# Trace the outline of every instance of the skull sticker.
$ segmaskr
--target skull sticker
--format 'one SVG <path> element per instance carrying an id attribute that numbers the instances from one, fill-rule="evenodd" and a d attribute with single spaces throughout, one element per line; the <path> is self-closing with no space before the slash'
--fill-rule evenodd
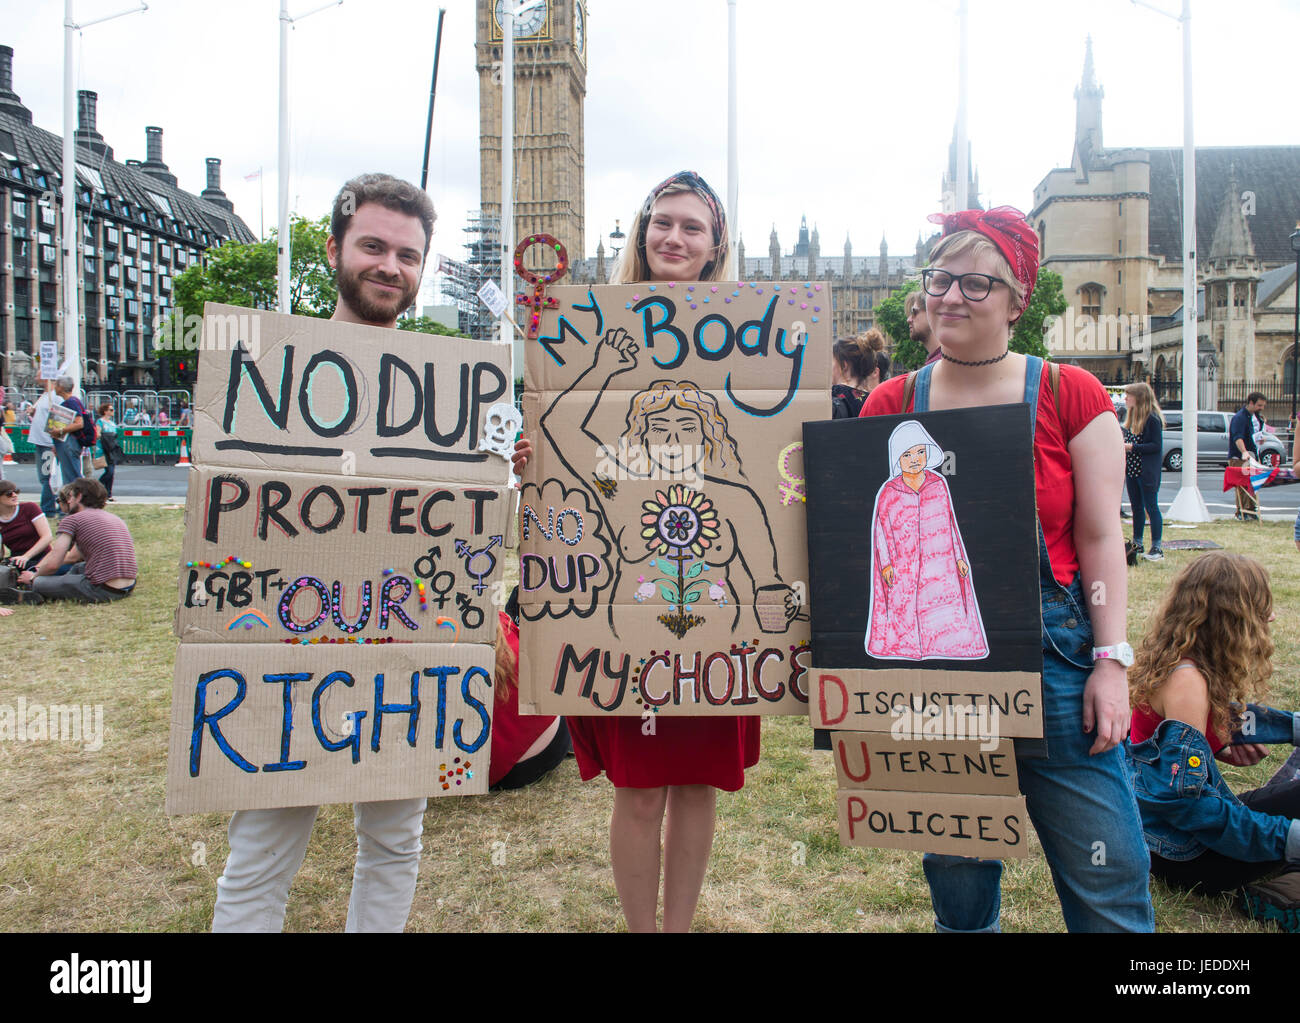
<path id="1" fill-rule="evenodd" d="M 522 425 L 522 414 L 512 403 L 497 403 L 488 408 L 483 427 L 483 431 L 477 450 L 495 453 L 509 461 L 513 452 L 516 437 Z"/>

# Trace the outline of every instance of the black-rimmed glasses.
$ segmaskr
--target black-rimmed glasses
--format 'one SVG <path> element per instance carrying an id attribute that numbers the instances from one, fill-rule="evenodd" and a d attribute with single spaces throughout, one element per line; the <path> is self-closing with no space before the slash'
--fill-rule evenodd
<path id="1" fill-rule="evenodd" d="M 999 278 L 980 273 L 970 273 L 955 275 L 943 270 L 935 269 L 926 269 L 921 272 L 922 285 L 926 293 L 933 297 L 942 297 L 948 293 L 954 281 L 958 283 L 961 294 L 969 301 L 981 301 L 987 298 L 995 284 L 1007 284 Z"/>

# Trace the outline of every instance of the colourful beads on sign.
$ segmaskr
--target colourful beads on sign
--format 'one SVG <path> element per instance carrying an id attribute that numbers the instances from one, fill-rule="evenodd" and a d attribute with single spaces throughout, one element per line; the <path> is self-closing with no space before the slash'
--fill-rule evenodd
<path id="1" fill-rule="evenodd" d="M 216 563 L 201 561 L 193 561 L 185 563 L 187 568 L 220 569 L 233 564 L 247 569 L 252 567 L 251 561 L 246 561 L 232 555 L 227 557 L 224 561 Z"/>
<path id="2" fill-rule="evenodd" d="M 562 278 L 568 271 L 568 255 L 562 244 L 553 236 L 546 234 L 535 234 L 527 237 L 516 248 L 513 261 L 516 273 L 534 287 L 531 295 L 521 294 L 516 297 L 516 303 L 531 308 L 526 335 L 531 340 L 537 339 L 540 332 L 540 315 L 543 309 L 558 309 L 558 301 L 545 295 L 545 286 Z M 553 248 L 557 255 L 557 266 L 547 274 L 539 274 L 526 268 L 523 262 L 524 253 L 534 244 L 543 244 Z"/>

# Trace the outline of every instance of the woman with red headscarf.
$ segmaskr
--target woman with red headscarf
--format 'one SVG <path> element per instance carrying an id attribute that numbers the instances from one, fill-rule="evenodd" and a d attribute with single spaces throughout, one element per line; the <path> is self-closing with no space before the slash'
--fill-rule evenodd
<path id="1" fill-rule="evenodd" d="M 929 317 L 942 358 L 914 373 L 888 381 L 871 393 L 861 415 L 868 416 L 1026 402 L 1031 406 L 1038 524 L 1043 662 L 1044 740 L 1017 741 L 1019 784 L 1050 865 L 1067 926 L 1072 931 L 1150 931 L 1153 923 L 1148 884 L 1149 857 L 1121 746 L 1130 722 L 1126 668 L 1133 660 L 1126 641 L 1126 566 L 1120 520 L 1114 513 L 1123 485 L 1125 451 L 1111 401 L 1097 379 L 1084 371 L 1008 351 L 1012 327 L 1027 306 L 1038 276 L 1039 240 L 1017 209 L 1003 208 L 930 217 L 943 225 L 943 236 L 921 276 Z M 1001 861 L 930 855 L 923 862 L 940 931 L 999 930 Z"/>

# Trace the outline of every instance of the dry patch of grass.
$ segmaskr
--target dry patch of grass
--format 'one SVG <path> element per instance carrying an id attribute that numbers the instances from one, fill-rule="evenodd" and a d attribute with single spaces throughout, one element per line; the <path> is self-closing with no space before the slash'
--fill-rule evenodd
<path id="1" fill-rule="evenodd" d="M 0 930 L 191 931 L 209 927 L 217 877 L 227 854 L 224 813 L 170 818 L 162 814 L 174 637 L 171 628 L 182 512 L 128 505 L 120 510 L 136 537 L 142 576 L 134 596 L 115 605 L 23 607 L 0 623 L 5 653 L 0 662 L 0 702 L 104 704 L 106 735 L 97 753 L 67 742 L 0 742 Z M 740 793 L 718 795 L 718 832 L 695 926 L 701 931 L 925 931 L 933 924 L 918 854 L 840 848 L 835 827 L 835 775 L 829 754 L 813 752 L 806 719 L 765 719 L 762 760 Z M 581 784 L 572 759 L 542 782 L 523 791 L 469 799 L 432 799 L 425 821 L 424 854 L 409 928 L 438 931 L 614 931 L 624 929 L 608 861 L 608 828 L 613 792 L 605 780 Z M 1257 557 L 1271 569 L 1278 612 L 1273 703 L 1300 707 L 1300 562 L 1288 524 L 1245 525 L 1229 522 L 1189 530 L 1169 529 L 1167 539 L 1203 537 Z M 291 892 L 286 929 L 304 931 L 342 929 L 356 848 L 350 806 L 323 807 L 304 863 Z M 1008 930 L 1048 931 L 1064 929 L 1046 864 L 1034 840 L 1030 859 L 1007 864 L 1002 925 Z M 1176 894 L 1154 883 L 1157 928 L 1168 931 L 1241 931 L 1257 929 L 1223 900 Z M 1165 562 L 1130 569 L 1130 639 L 1136 644 L 1164 587 L 1194 552 L 1168 552 Z M 1263 784 L 1279 758 L 1252 769 L 1226 769 L 1237 790 Z"/>

